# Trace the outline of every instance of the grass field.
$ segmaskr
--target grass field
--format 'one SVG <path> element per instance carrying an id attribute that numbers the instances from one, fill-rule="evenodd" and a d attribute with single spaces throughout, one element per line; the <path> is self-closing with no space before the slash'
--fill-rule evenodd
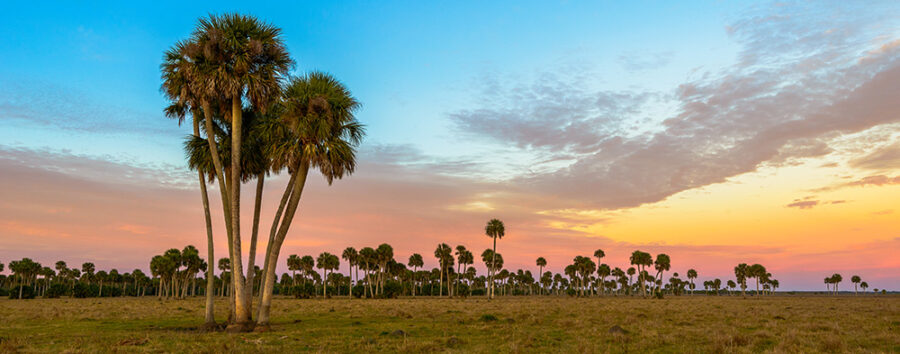
<path id="1" fill-rule="evenodd" d="M 791 352 L 831 351 L 836 352 L 900 352 L 900 295 L 855 297 L 775 296 L 762 299 L 700 296 L 656 299 L 543 297 L 502 298 L 489 302 L 484 299 L 447 299 L 349 300 L 345 299 L 313 300 L 276 299 L 273 305 L 274 324 L 272 332 L 239 334 L 203 333 L 196 328 L 202 321 L 203 298 L 163 301 L 153 298 L 0 300 L 0 352 L 278 352 L 309 351 L 338 352 L 360 351 L 539 352 L 755 352 L 766 351 Z M 219 318 L 224 318 L 225 301 L 218 302 Z M 626 333 L 609 330 L 619 325 Z"/>

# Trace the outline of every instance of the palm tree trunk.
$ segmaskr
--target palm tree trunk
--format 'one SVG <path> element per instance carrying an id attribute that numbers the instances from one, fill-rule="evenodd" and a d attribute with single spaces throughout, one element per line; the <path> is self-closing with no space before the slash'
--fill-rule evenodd
<path id="1" fill-rule="evenodd" d="M 205 308 L 205 320 L 206 324 L 215 324 L 214 311 L 214 290 L 215 286 L 214 279 L 214 268 L 213 264 L 214 258 L 214 241 L 207 189 L 203 171 L 198 168 L 198 177 L 201 191 L 202 203 L 204 211 L 205 223 L 207 231 L 208 255 L 209 263 L 207 269 L 207 288 Z M 193 123 L 193 131 L 195 137 L 200 137 L 199 126 L 199 117 L 195 112 Z"/>
<path id="2" fill-rule="evenodd" d="M 263 261 L 263 269 L 262 271 L 263 279 L 260 292 L 258 311 L 261 311 L 263 303 L 263 296 L 266 291 L 274 291 L 274 284 L 269 285 L 267 276 L 269 267 L 268 259 L 270 255 L 279 224 L 281 220 L 285 206 L 288 201 L 293 190 L 294 190 L 293 185 L 297 175 L 292 173 L 288 182 L 277 210 L 271 227 L 265 257 Z M 292 286 L 294 280 L 292 277 Z"/>
<path id="3" fill-rule="evenodd" d="M 255 269 L 256 255 L 261 205 L 262 199 L 262 195 L 265 179 L 265 173 L 262 173 L 257 176 L 257 186 L 255 198 L 254 212 L 252 228 L 250 250 L 248 259 L 246 287 L 245 292 L 247 291 L 248 303 L 252 301 L 255 273 Z"/>
<path id="4" fill-rule="evenodd" d="M 250 310 L 250 302 L 245 291 L 245 282 L 241 243 L 240 212 L 240 203 L 242 168 L 241 160 L 242 137 L 242 104 L 240 95 L 232 95 L 231 100 L 231 127 L 231 171 L 231 195 L 230 193 L 232 236 L 231 264 L 232 268 L 235 299 L 235 322 L 240 326 L 245 326 L 251 321 Z M 236 327 L 240 330 L 245 330 L 245 328 Z"/>
<path id="5" fill-rule="evenodd" d="M 492 256 L 491 267 L 489 267 L 490 279 L 490 288 L 488 300 L 492 299 L 494 295 L 494 268 L 496 256 L 496 236 L 494 236 L 493 239 L 493 247 Z"/>
<path id="6" fill-rule="evenodd" d="M 215 131 L 213 128 L 213 118 L 211 104 L 205 100 L 202 105 L 204 116 L 205 125 L 204 125 L 208 143 L 215 170 L 215 174 L 219 187 L 222 203 L 226 229 L 230 259 L 233 263 L 233 233 L 231 220 L 232 216 L 230 202 L 230 186 L 227 184 L 226 179 L 223 175 L 225 171 L 221 160 L 215 140 Z M 230 308 L 232 312 L 236 309 L 232 300 Z"/>
<path id="7" fill-rule="evenodd" d="M 266 278 L 266 288 L 263 294 L 262 306 L 260 308 L 259 315 L 257 323 L 261 325 L 268 325 L 269 317 L 269 312 L 275 280 L 275 270 L 281 246 L 284 240 L 298 207 L 299 202 L 307 178 L 309 167 L 308 163 L 304 162 L 294 171 L 299 176 L 293 180 L 293 187 L 286 210 L 276 235 L 272 249 L 266 260 L 268 267 Z"/>

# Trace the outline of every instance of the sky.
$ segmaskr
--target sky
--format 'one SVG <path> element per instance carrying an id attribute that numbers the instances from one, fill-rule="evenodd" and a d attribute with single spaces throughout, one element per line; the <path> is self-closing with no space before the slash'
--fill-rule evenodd
<path id="1" fill-rule="evenodd" d="M 346 84 L 363 106 L 356 116 L 367 128 L 356 173 L 329 186 L 319 174 L 312 177 L 282 251 L 279 272 L 286 271 L 286 257 L 391 243 L 400 262 L 414 252 L 424 254 L 427 267 L 438 266 L 432 252 L 438 243 L 461 244 L 478 253 L 492 245 L 482 228 L 491 217 L 504 220 L 508 234 L 497 243 L 509 269 L 536 269 L 535 258 L 546 257 L 550 271 L 559 272 L 577 256 L 605 250 L 604 262 L 625 269 L 632 250 L 670 254 L 674 273 L 696 268 L 700 279 L 732 279 L 736 263 L 763 263 L 785 290 L 824 290 L 823 278 L 835 273 L 860 276 L 873 288 L 900 289 L 900 131 L 900 3 L 868 1 L 865 6 L 836 2 L 759 3 L 709 2 L 292 2 L 207 2 L 10 4 L 0 17 L 0 139 L 0 262 L 29 257 L 46 265 L 65 259 L 71 267 L 91 260 L 100 269 L 147 269 L 151 256 L 192 243 L 206 255 L 206 236 L 196 176 L 187 169 L 181 142 L 191 129 L 165 117 L 159 67 L 164 50 L 190 35 L 199 17 L 230 12 L 249 13 L 281 28 L 298 76 L 313 69 L 330 73 Z M 277 174 L 268 179 L 262 209 L 262 229 L 269 226 L 287 177 Z M 226 255 L 220 203 L 211 193 L 217 258 Z M 242 210 L 249 221 L 252 202 Z"/>

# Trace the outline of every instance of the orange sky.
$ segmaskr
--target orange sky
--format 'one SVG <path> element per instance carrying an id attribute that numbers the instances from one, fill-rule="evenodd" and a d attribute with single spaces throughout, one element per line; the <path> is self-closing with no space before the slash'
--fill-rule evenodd
<path id="1" fill-rule="evenodd" d="M 461 244 L 479 253 L 492 243 L 482 232 L 487 219 L 503 219 L 508 235 L 497 244 L 509 269 L 536 269 L 535 258 L 546 257 L 550 271 L 559 272 L 577 255 L 589 256 L 598 248 L 606 250 L 605 264 L 625 268 L 632 250 L 670 254 L 675 272 L 696 268 L 701 279 L 731 279 L 737 263 L 762 263 L 780 282 L 782 289 L 822 290 L 822 279 L 832 274 L 859 275 L 873 287 L 900 290 L 900 126 L 900 23 L 898 3 L 781 3 L 750 6 L 672 2 L 670 8 L 633 3 L 616 10 L 607 5 L 533 3 L 473 18 L 469 8 L 455 9 L 466 16 L 450 20 L 439 6 L 405 17 L 380 7 L 384 17 L 374 17 L 360 4 L 356 18 L 307 12 L 309 23 L 284 18 L 286 11 L 259 11 L 282 28 L 299 73 L 314 68 L 335 73 L 364 105 L 357 115 L 369 132 L 359 150 L 358 172 L 329 186 L 317 175 L 312 176 L 281 254 L 281 272 L 287 257 L 390 243 L 401 262 L 417 251 L 434 267 L 433 251 L 438 243 Z M 190 129 L 162 116 L 166 101 L 159 91 L 159 61 L 164 49 L 188 35 L 195 21 L 210 9 L 187 9 L 166 21 L 123 9 L 78 7 L 79 16 L 49 11 L 17 11 L 26 25 L 0 24 L 0 34 L 31 40 L 0 45 L 0 183 L 0 263 L 28 257 L 47 265 L 63 259 L 72 267 L 90 260 L 100 269 L 147 269 L 151 256 L 192 243 L 205 255 L 206 237 L 196 177 L 185 166 L 181 143 Z M 261 229 L 267 230 L 286 178 L 274 175 L 267 180 Z M 226 255 L 220 203 L 211 187 L 217 258 Z M 253 186 L 244 186 L 244 234 L 249 235 Z"/>

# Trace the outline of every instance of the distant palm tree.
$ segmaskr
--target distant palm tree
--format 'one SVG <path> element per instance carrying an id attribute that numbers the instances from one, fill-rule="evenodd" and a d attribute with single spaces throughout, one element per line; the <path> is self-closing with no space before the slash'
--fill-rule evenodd
<path id="1" fill-rule="evenodd" d="M 864 281 L 860 283 L 859 287 L 863 289 L 864 295 L 866 291 L 866 290 L 869 286 L 867 282 Z"/>
<path id="2" fill-rule="evenodd" d="M 612 269 L 606 264 L 600 264 L 597 268 L 597 273 L 600 280 L 600 294 L 605 295 L 606 282 L 605 278 L 611 275 Z"/>
<path id="3" fill-rule="evenodd" d="M 413 268 L 413 278 L 412 283 L 413 281 L 412 292 L 414 297 L 416 296 L 416 292 L 417 284 L 415 277 L 417 272 L 420 267 L 424 266 L 424 261 L 422 256 L 418 253 L 414 253 L 409 257 L 408 264 L 409 267 Z"/>
<path id="4" fill-rule="evenodd" d="M 830 279 L 832 284 L 833 284 L 833 291 L 835 295 L 837 295 L 839 291 L 839 284 L 843 279 L 841 275 L 836 273 L 832 275 Z"/>
<path id="5" fill-rule="evenodd" d="M 296 271 L 301 270 L 301 258 L 296 254 L 294 255 L 290 255 L 287 260 L 287 264 L 288 268 L 292 273 L 291 282 L 292 287 L 295 285 Z"/>
<path id="6" fill-rule="evenodd" d="M 664 272 L 665 271 L 670 270 L 671 264 L 670 257 L 666 254 L 658 254 L 655 261 L 654 266 L 657 271 L 657 281 L 661 284 Z M 658 285 L 656 291 L 659 292 L 661 287 Z"/>
<path id="7" fill-rule="evenodd" d="M 544 257 L 538 257 L 536 261 L 536 264 L 539 268 L 539 273 L 543 275 L 543 269 L 547 264 L 547 262 Z M 543 283 L 541 283 L 540 291 L 540 295 L 543 295 Z"/>
<path id="8" fill-rule="evenodd" d="M 857 275 L 853 275 L 851 278 L 851 282 L 854 283 L 855 294 L 858 295 L 858 291 L 857 287 L 860 282 L 861 282 L 861 277 Z"/>
<path id="9" fill-rule="evenodd" d="M 637 250 L 632 253 L 630 259 L 631 265 L 635 265 L 638 267 L 639 281 L 640 283 L 642 296 L 646 296 L 646 279 L 644 269 L 648 267 L 653 265 L 653 261 L 652 256 L 648 253 Z"/>
<path id="10" fill-rule="evenodd" d="M 322 282 L 323 290 L 323 297 L 327 297 L 327 274 L 331 267 L 332 257 L 337 257 L 327 252 L 323 252 L 317 257 L 316 262 L 317 263 L 316 267 L 323 270 Z"/>
<path id="11" fill-rule="evenodd" d="M 464 274 L 464 270 L 462 268 L 466 259 L 466 254 L 467 250 L 465 246 L 461 245 L 456 246 L 457 265 L 457 269 L 456 273 L 457 275 L 454 280 L 455 282 L 454 287 L 454 291 L 450 294 L 452 295 L 456 293 L 456 289 L 458 286 L 461 274 Z"/>
<path id="12" fill-rule="evenodd" d="M 492 219 L 487 222 L 485 229 L 485 234 L 493 239 L 492 257 L 496 257 L 497 254 L 496 249 L 496 244 L 498 238 L 502 239 L 505 235 L 505 227 L 502 221 L 498 219 Z M 488 299 L 492 299 L 494 295 L 494 270 L 490 274 L 490 287 Z M 496 259 L 492 259 L 491 264 L 495 265 L 497 264 Z"/>
<path id="13" fill-rule="evenodd" d="M 745 292 L 746 286 L 747 288 L 746 282 L 750 275 L 749 267 L 746 263 L 742 263 L 737 265 L 734 269 L 734 273 L 738 284 L 740 284 L 742 292 L 742 296 L 746 296 Z"/>
<path id="14" fill-rule="evenodd" d="M 697 271 L 693 269 L 689 269 L 686 275 L 689 280 L 690 283 L 691 295 L 693 295 L 693 290 L 695 289 L 694 278 L 695 280 L 698 276 L 698 275 Z"/>
<path id="15" fill-rule="evenodd" d="M 354 283 L 358 284 L 359 281 L 358 276 L 358 269 L 357 272 L 357 277 L 355 283 L 352 281 L 353 273 L 353 267 L 356 266 L 358 267 L 357 263 L 358 257 L 358 253 L 356 249 L 352 247 L 347 247 L 342 253 L 342 258 L 348 263 L 349 269 L 348 269 L 351 280 L 350 290 L 348 293 L 348 298 L 352 299 L 352 290 Z"/>
<path id="16" fill-rule="evenodd" d="M 732 293 L 736 287 L 738 285 L 732 280 L 728 280 L 727 282 L 727 286 L 729 289 L 729 295 L 732 295 Z"/>
<path id="17" fill-rule="evenodd" d="M 748 269 L 748 275 L 751 277 L 756 278 L 756 286 L 757 296 L 761 295 L 759 287 L 761 279 L 765 278 L 767 273 L 765 267 L 759 264 L 752 264 Z"/>
<path id="18" fill-rule="evenodd" d="M 448 259 L 452 260 L 451 254 L 452 250 L 448 244 L 444 243 L 440 243 L 437 247 L 434 252 L 434 256 L 438 259 L 440 270 L 439 292 L 439 296 L 443 296 L 443 286 L 444 276 L 447 265 Z"/>

